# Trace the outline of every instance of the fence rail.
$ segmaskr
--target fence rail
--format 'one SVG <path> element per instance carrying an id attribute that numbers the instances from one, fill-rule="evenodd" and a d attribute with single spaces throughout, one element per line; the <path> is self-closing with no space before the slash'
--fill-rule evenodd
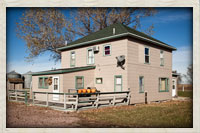
<path id="1" fill-rule="evenodd" d="M 8 90 L 8 100 L 11 101 L 18 101 L 23 102 L 27 104 L 29 96 L 30 96 L 30 92 L 27 90 Z"/>
<path id="2" fill-rule="evenodd" d="M 130 91 L 124 91 L 120 92 L 105 92 L 87 93 L 83 94 L 73 93 L 63 93 L 43 92 L 33 92 L 32 94 L 33 104 L 43 106 L 57 108 L 67 110 L 75 110 L 87 108 L 97 108 L 101 106 L 113 106 L 117 105 L 122 104 L 128 105 L 130 103 L 130 99 L 131 95 L 130 96 Z"/>

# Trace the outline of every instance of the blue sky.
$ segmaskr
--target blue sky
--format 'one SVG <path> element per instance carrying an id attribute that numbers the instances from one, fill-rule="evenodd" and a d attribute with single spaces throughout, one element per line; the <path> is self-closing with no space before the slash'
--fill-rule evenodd
<path id="1" fill-rule="evenodd" d="M 155 16 L 144 18 L 141 20 L 142 30 L 143 30 L 152 24 L 154 24 L 154 29 L 155 33 L 154 33 L 153 37 L 177 48 L 177 51 L 173 52 L 173 70 L 177 70 L 179 73 L 184 74 L 186 73 L 188 65 L 192 63 L 192 47 L 193 43 L 192 38 L 193 38 L 192 21 L 192 8 L 156 8 L 158 12 Z M 13 8 L 9 7 L 7 10 L 7 38 L 7 72 L 14 70 L 22 74 L 30 70 L 34 72 L 39 71 L 48 70 L 54 68 L 60 68 L 60 64 L 58 61 L 55 65 L 55 61 L 49 60 L 49 53 L 44 54 L 35 59 L 34 62 L 26 62 L 25 59 L 28 55 L 26 51 L 27 50 L 25 42 L 21 38 L 17 38 L 15 30 L 16 30 L 16 22 L 18 22 L 22 14 L 26 9 L 24 8 Z M 69 10 L 63 10 L 63 12 L 66 16 L 69 16 Z M 77 9 L 72 9 L 75 10 Z"/>

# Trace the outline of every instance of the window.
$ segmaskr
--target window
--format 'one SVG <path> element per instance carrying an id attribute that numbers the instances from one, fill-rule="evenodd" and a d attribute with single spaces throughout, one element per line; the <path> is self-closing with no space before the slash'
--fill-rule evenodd
<path id="1" fill-rule="evenodd" d="M 39 77 L 39 80 L 38 87 L 44 89 L 48 89 L 49 84 L 48 83 L 48 77 Z"/>
<path id="2" fill-rule="evenodd" d="M 160 51 L 160 66 L 164 66 L 164 52 L 162 51 Z"/>
<path id="3" fill-rule="evenodd" d="M 103 79 L 101 78 L 96 78 L 96 84 L 102 84 L 103 83 Z"/>
<path id="4" fill-rule="evenodd" d="M 87 50 L 87 64 L 94 64 L 94 52 L 92 48 L 91 48 Z"/>
<path id="5" fill-rule="evenodd" d="M 149 59 L 149 48 L 145 48 L 145 63 L 149 63 L 150 62 Z"/>
<path id="6" fill-rule="evenodd" d="M 141 76 L 139 78 L 139 93 L 144 93 L 144 78 L 145 77 Z"/>
<path id="7" fill-rule="evenodd" d="M 43 84 L 43 78 L 41 77 L 39 77 L 39 88 L 42 88 Z"/>
<path id="8" fill-rule="evenodd" d="M 76 89 L 83 89 L 84 87 L 84 77 L 82 76 L 76 76 L 76 82 L 75 80 L 76 85 Z"/>
<path id="9" fill-rule="evenodd" d="M 111 54 L 111 45 L 104 45 L 104 54 L 103 52 L 104 56 L 112 55 Z"/>
<path id="10" fill-rule="evenodd" d="M 54 90 L 58 90 L 58 78 L 54 78 Z"/>
<path id="11" fill-rule="evenodd" d="M 169 79 L 167 78 L 159 78 L 159 91 L 162 92 L 168 92 L 169 90 Z"/>
<path id="12" fill-rule="evenodd" d="M 122 91 L 122 76 L 120 75 L 116 75 L 114 80 L 115 84 L 115 88 L 114 86 L 115 89 L 115 93 L 116 92 Z"/>
<path id="13" fill-rule="evenodd" d="M 70 67 L 75 67 L 75 51 L 72 51 L 70 54 Z"/>

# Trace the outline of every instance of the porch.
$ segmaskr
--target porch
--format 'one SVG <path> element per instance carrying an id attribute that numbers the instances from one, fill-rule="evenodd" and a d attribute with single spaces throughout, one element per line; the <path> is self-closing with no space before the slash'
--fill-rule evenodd
<path id="1" fill-rule="evenodd" d="M 110 92 L 104 92 L 86 93 L 82 94 L 76 93 L 63 93 L 43 92 L 39 92 L 33 91 L 32 94 L 32 100 L 28 100 L 28 95 L 26 95 L 26 93 L 28 92 L 24 91 L 24 102 L 27 103 L 27 101 L 29 101 L 30 104 L 48 107 L 55 109 L 69 111 L 75 111 L 85 109 L 94 108 L 98 108 L 106 106 L 128 105 L 129 105 L 130 101 L 131 94 L 130 91 Z M 19 98 L 19 95 L 16 95 L 17 92 L 18 94 L 18 90 L 11 90 L 13 91 L 9 91 L 8 98 L 8 100 L 11 100 L 11 97 L 16 99 L 17 102 Z M 15 95 L 14 96 L 10 94 L 15 94 Z M 59 99 L 55 99 L 55 97 L 57 98 Z"/>

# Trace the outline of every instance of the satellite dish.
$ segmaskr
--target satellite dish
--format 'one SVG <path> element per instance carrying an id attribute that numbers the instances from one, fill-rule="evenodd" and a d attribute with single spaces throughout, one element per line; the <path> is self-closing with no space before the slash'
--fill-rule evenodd
<path id="1" fill-rule="evenodd" d="M 116 57 L 117 61 L 117 67 L 119 67 L 119 65 L 122 69 L 126 69 L 122 66 L 125 64 L 125 55 L 121 55 Z"/>

